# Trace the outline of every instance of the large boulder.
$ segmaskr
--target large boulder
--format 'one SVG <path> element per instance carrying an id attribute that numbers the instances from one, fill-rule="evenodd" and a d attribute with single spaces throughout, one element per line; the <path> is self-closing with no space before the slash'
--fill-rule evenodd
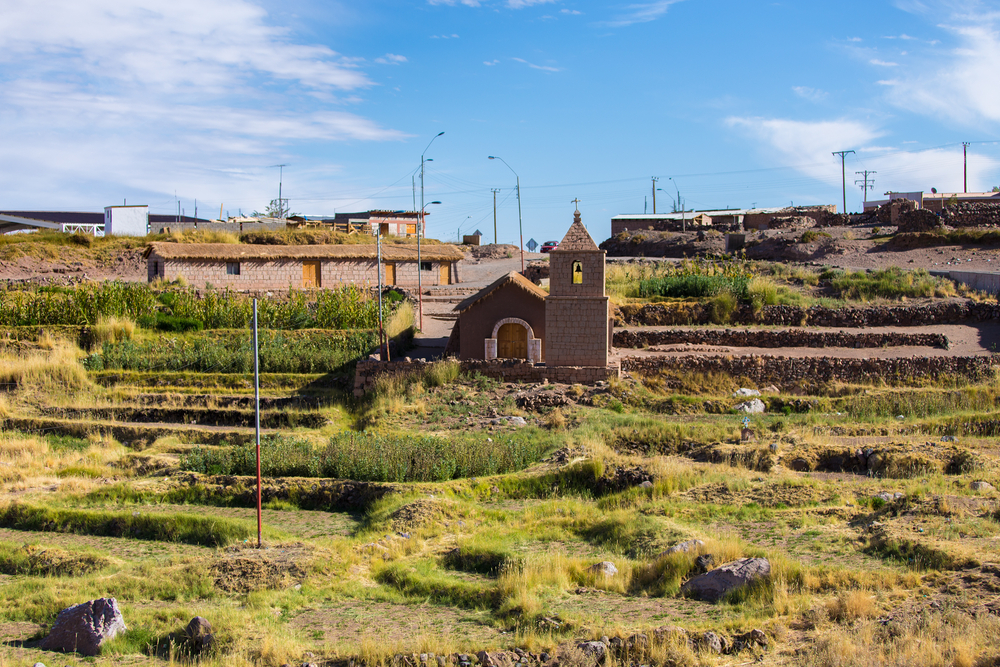
<path id="1" fill-rule="evenodd" d="M 717 602 L 729 593 L 770 575 L 770 562 L 764 558 L 744 558 L 727 564 L 692 578 L 682 586 L 681 592 L 708 602 Z"/>
<path id="2" fill-rule="evenodd" d="M 214 635 L 212 626 L 208 620 L 199 616 L 195 616 L 189 623 L 185 629 L 186 638 L 192 652 L 197 655 L 209 650 L 214 643 Z"/>
<path id="3" fill-rule="evenodd" d="M 44 650 L 70 652 L 74 651 L 86 656 L 96 656 L 102 644 L 127 629 L 117 602 L 114 598 L 100 598 L 69 607 L 60 612 L 51 631 L 40 644 L 40 648 Z"/>
<path id="4" fill-rule="evenodd" d="M 758 398 L 753 398 L 752 400 L 738 404 L 734 408 L 737 412 L 751 414 L 760 414 L 765 412 L 766 406 L 763 401 Z"/>

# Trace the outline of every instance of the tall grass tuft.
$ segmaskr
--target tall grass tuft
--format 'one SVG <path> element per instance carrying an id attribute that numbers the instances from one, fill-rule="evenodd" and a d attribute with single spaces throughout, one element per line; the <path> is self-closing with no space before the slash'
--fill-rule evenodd
<path id="1" fill-rule="evenodd" d="M 441 481 L 467 477 L 507 473 L 522 469 L 541 458 L 547 448 L 547 439 L 496 435 L 491 438 L 477 435 L 453 438 L 387 435 L 364 432 L 344 432 L 330 438 L 325 446 L 317 447 L 303 438 L 276 436 L 264 438 L 261 445 L 262 473 L 268 477 L 289 476 L 342 478 L 360 481 L 392 482 Z M 225 448 L 195 448 L 181 458 L 182 469 L 209 474 L 248 475 L 256 471 L 255 447 L 248 443 Z"/>
<path id="2" fill-rule="evenodd" d="M 62 341 L 56 341 L 50 351 L 29 354 L 24 356 L 8 353 L 0 354 L 0 386 L 37 389 L 46 393 L 57 393 L 80 390 L 92 386 L 88 376 L 78 358 L 79 351 L 75 345 Z"/>
<path id="3" fill-rule="evenodd" d="M 117 316 L 107 316 L 101 315 L 91 329 L 91 344 L 94 349 L 100 348 L 105 343 L 118 343 L 127 340 L 132 340 L 136 326 L 135 322 L 129 318 Z"/>

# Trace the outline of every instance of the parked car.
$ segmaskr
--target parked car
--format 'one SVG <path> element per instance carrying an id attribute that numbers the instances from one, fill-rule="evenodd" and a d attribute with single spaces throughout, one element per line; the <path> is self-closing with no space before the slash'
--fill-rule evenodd
<path id="1" fill-rule="evenodd" d="M 540 250 L 541 253 L 547 253 L 555 249 L 558 245 L 558 241 L 551 240 L 543 243 Z"/>

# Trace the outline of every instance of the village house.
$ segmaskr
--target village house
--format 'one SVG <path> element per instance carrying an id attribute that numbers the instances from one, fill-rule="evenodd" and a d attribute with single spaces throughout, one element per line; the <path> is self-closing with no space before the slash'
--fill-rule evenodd
<path id="1" fill-rule="evenodd" d="M 565 377 L 580 381 L 603 379 L 618 373 L 608 365 L 614 333 L 608 298 L 605 293 L 605 251 L 599 249 L 581 222 L 580 213 L 576 210 L 573 223 L 560 244 L 550 252 L 549 293 L 513 271 L 457 305 L 458 318 L 447 348 L 448 353 L 457 354 L 462 361 L 481 360 L 520 360 L 534 364 L 544 364 L 546 376 L 555 381 Z"/>
<path id="2" fill-rule="evenodd" d="M 194 286 L 210 286 L 245 291 L 324 288 L 348 283 L 378 285 L 379 277 L 376 245 L 275 245 L 154 242 L 149 244 L 142 257 L 147 261 L 148 281 L 161 280 L 171 281 L 182 278 Z M 420 284 L 425 286 L 454 284 L 459 281 L 459 265 L 465 254 L 453 245 L 425 245 L 420 252 Z M 418 283 L 417 246 L 384 244 L 382 248 L 382 284 L 389 286 L 416 287 Z"/>

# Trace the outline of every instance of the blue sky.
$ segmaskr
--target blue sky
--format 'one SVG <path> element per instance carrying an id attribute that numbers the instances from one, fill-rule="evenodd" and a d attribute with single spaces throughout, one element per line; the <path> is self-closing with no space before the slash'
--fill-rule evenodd
<path id="1" fill-rule="evenodd" d="M 499 242 L 517 242 L 517 209 L 512 171 L 486 156 L 499 155 L 521 176 L 524 239 L 562 238 L 578 197 L 585 222 L 599 242 L 609 234 L 611 215 L 652 211 L 651 177 L 658 177 L 657 211 L 669 211 L 678 188 L 689 209 L 841 202 L 841 162 L 830 151 L 855 150 L 847 159 L 847 208 L 860 209 L 856 170 L 875 170 L 875 197 L 888 190 L 962 190 L 962 141 L 969 141 L 968 186 L 974 192 L 1000 183 L 1000 2 L 929 0 L 810 2 L 691 0 L 588 2 L 577 0 L 250 1 L 230 0 L 0 0 L 0 209 L 96 210 L 123 201 L 149 204 L 152 212 L 195 211 L 207 217 L 261 209 L 277 194 L 278 170 L 270 166 L 286 162 L 283 191 L 293 211 L 316 215 L 371 208 L 412 209 L 412 179 L 425 145 L 440 132 L 427 154 L 425 200 L 442 200 L 428 218 L 428 235 L 444 239 L 479 228 L 493 241 L 492 188 L 498 188 Z"/>

